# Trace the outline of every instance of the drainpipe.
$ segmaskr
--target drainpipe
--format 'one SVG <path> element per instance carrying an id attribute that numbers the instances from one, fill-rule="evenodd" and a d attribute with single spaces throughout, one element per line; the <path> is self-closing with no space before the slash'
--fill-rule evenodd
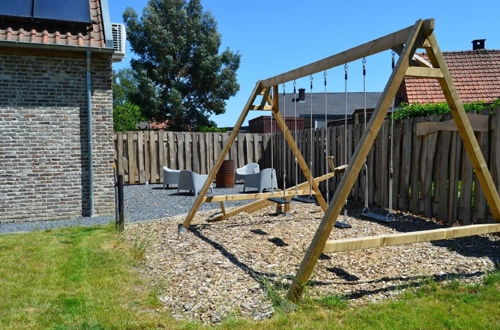
<path id="1" fill-rule="evenodd" d="M 91 73 L 91 52 L 87 50 L 86 55 L 86 77 L 87 99 L 87 126 L 88 148 L 87 146 L 88 154 L 89 183 L 89 201 L 90 217 L 94 216 L 94 190 L 93 155 L 93 128 L 92 121 L 93 123 L 92 108 L 92 96 Z"/>

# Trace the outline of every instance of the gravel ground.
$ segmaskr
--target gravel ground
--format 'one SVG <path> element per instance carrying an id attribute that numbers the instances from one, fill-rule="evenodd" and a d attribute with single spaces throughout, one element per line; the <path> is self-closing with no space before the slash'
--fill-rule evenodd
<path id="1" fill-rule="evenodd" d="M 162 218 L 166 218 L 187 213 L 190 209 L 195 199 L 194 196 L 184 193 L 177 195 L 176 188 L 163 189 L 163 185 L 159 184 L 151 184 L 147 185 L 132 185 L 124 187 L 125 207 L 125 217 L 126 223 L 131 222 L 136 222 Z M 89 217 L 81 217 L 62 220 L 36 221 L 9 223 L 0 223 L 0 234 L 5 233 L 25 232 L 75 226 L 90 226 L 100 224 L 106 224 L 115 219 L 113 215 Z M 238 184 L 233 188 L 224 189 L 220 188 L 214 188 L 214 194 L 219 195 L 239 193 L 242 189 L 242 185 Z M 205 210 L 215 209 L 219 207 L 219 203 L 204 203 L 200 209 Z M 226 203 L 228 207 L 234 206 L 242 204 L 241 202 Z"/>

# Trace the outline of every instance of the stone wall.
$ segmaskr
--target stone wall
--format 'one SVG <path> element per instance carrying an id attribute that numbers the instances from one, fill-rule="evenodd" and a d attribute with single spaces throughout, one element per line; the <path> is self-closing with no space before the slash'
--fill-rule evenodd
<path id="1" fill-rule="evenodd" d="M 56 57 L 49 53 L 40 55 L 6 50 L 0 50 L 0 154 L 0 222 L 64 219 L 89 215 L 89 178 L 86 124 L 86 61 L 84 53 Z M 114 210 L 113 177 L 112 166 L 113 162 L 112 83 L 111 57 L 93 55 L 91 64 L 93 116 L 94 193 L 96 214 L 111 214 Z"/>

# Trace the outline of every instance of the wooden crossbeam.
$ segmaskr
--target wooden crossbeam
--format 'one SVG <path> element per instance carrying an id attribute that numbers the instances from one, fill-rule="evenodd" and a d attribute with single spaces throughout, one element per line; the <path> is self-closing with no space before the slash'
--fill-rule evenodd
<path id="1" fill-rule="evenodd" d="M 406 72 L 406 77 L 421 78 L 436 78 L 434 79 L 443 78 L 443 74 L 439 68 L 416 67 L 415 67 L 409 67 Z"/>
<path id="2" fill-rule="evenodd" d="M 243 212 L 251 213 L 268 206 L 273 204 L 267 199 L 260 199 L 246 205 L 229 210 L 224 213 L 226 214 L 220 214 L 211 218 L 210 221 L 218 221 L 226 219 Z M 296 189 L 298 191 L 309 187 L 309 182 L 307 181 L 295 186 L 285 189 L 286 193 L 291 192 L 295 194 Z M 326 174 L 319 177 L 314 178 L 314 182 L 319 183 L 335 176 L 335 172 L 331 172 Z"/>
<path id="3" fill-rule="evenodd" d="M 276 86 L 285 82 L 314 74 L 353 61 L 390 49 L 398 45 L 405 44 L 409 35 L 413 30 L 415 26 L 410 26 L 406 28 L 350 49 L 323 59 L 306 65 L 290 71 L 261 81 L 263 87 L 267 87 Z M 422 20 L 422 31 L 424 35 L 428 35 L 434 30 L 434 19 Z"/>
<path id="4" fill-rule="evenodd" d="M 203 198 L 203 202 L 216 202 L 237 201 L 241 200 L 262 199 L 274 197 L 292 197 L 290 196 L 309 194 L 309 189 L 298 189 L 296 193 L 295 190 L 288 190 L 284 191 L 282 190 L 278 190 L 273 192 L 255 193 L 238 194 L 230 195 L 206 196 Z M 316 192 L 312 190 L 312 194 L 316 194 Z"/>
<path id="5" fill-rule="evenodd" d="M 263 106 L 259 105 L 251 105 L 250 107 L 249 105 L 249 110 L 265 111 L 269 111 L 273 109 L 271 106 L 267 105 Z"/>
<path id="6" fill-rule="evenodd" d="M 324 253 L 331 252 L 338 252 L 372 248 L 409 244 L 423 242 L 456 238 L 477 235 L 500 232 L 500 222 L 493 224 L 480 224 L 457 227 L 428 230 L 414 232 L 391 234 L 381 235 L 369 237 L 353 238 L 327 241 L 323 250 Z"/>
<path id="7" fill-rule="evenodd" d="M 425 135 L 433 133 L 440 131 L 459 131 L 456 124 L 454 119 L 446 121 L 440 122 L 421 122 L 417 123 L 416 128 L 416 135 L 419 136 Z M 489 121 L 487 115 L 472 114 L 468 114 L 469 121 L 474 132 L 488 132 L 489 128 Z"/>

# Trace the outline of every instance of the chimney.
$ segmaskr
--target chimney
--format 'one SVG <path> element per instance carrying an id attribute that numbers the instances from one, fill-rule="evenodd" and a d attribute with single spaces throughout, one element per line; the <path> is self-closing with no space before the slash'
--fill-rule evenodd
<path id="1" fill-rule="evenodd" d="M 475 50 L 481 50 L 485 49 L 485 43 L 486 39 L 477 39 L 472 41 L 472 49 Z"/>
<path id="2" fill-rule="evenodd" d="M 299 88 L 298 91 L 299 91 L 298 100 L 300 102 L 305 102 L 305 88 Z"/>

